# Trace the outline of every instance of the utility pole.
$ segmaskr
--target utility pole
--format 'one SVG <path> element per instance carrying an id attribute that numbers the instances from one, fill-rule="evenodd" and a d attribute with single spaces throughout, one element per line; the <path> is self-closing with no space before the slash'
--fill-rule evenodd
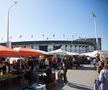
<path id="1" fill-rule="evenodd" d="M 11 48 L 11 43 L 9 39 L 9 23 L 10 25 L 9 17 L 11 8 L 16 4 L 17 4 L 17 1 L 16 1 L 9 7 L 8 11 L 7 24 L 7 44 L 6 42 L 7 47 Z"/>
<path id="2" fill-rule="evenodd" d="M 97 28 L 96 19 L 96 15 L 92 12 L 94 23 L 95 30 L 96 40 L 96 49 L 99 50 L 99 46 L 98 37 Z"/>

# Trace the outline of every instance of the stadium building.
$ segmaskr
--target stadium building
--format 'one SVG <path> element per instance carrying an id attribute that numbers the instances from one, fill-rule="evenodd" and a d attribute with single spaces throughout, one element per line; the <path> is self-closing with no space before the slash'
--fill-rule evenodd
<path id="1" fill-rule="evenodd" d="M 55 50 L 60 48 L 67 51 L 71 52 L 75 52 L 80 53 L 89 52 L 93 51 L 97 49 L 96 46 L 96 39 L 94 38 L 88 38 L 84 39 L 79 39 L 71 41 L 72 40 L 50 40 L 36 41 L 23 41 L 15 42 L 11 42 L 11 46 L 12 48 L 20 46 L 29 48 L 34 49 L 46 51 L 50 51 Z M 101 38 L 98 38 L 99 44 L 99 50 L 101 50 Z M 1 43 L 1 45 L 6 45 L 6 43 Z"/>

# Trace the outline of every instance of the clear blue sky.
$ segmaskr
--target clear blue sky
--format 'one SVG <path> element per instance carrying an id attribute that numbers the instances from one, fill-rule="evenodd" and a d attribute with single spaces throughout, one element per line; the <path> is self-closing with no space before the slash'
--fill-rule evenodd
<path id="1" fill-rule="evenodd" d="M 85 38 L 94 38 L 95 36 L 94 24 L 93 22 L 92 11 L 94 12 L 96 16 L 97 26 L 98 35 L 102 38 L 102 49 L 104 50 L 108 50 L 108 5 L 108 0 L 17 0 L 18 2 L 10 11 L 10 40 L 13 41 L 19 41 L 38 40 L 46 40 L 48 37 L 50 41 L 51 40 L 72 40 L 80 38 L 78 37 Z M 0 0 L 0 42 L 6 42 L 7 24 L 7 14 L 9 7 L 13 4 L 15 0 Z M 44 38 L 43 36 L 44 33 Z"/>

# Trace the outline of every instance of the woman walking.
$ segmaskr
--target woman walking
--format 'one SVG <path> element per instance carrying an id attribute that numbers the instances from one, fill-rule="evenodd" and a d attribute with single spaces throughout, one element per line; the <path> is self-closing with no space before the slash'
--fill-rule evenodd
<path id="1" fill-rule="evenodd" d="M 60 68 L 61 72 L 61 76 L 63 77 L 64 83 L 65 85 L 67 82 L 67 65 L 66 67 L 65 63 L 62 63 Z"/>

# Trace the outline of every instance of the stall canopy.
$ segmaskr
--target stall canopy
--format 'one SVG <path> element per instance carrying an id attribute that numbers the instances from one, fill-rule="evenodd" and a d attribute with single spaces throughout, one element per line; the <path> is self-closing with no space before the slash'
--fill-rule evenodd
<path id="1" fill-rule="evenodd" d="M 66 51 L 61 49 L 59 49 L 52 51 L 48 52 L 48 54 L 53 55 L 67 55 L 71 56 L 75 55 L 79 55 L 79 53 L 71 52 Z"/>
<path id="2" fill-rule="evenodd" d="M 73 56 L 76 55 L 81 55 L 79 53 L 73 52 L 67 52 L 67 55 Z"/>
<path id="3" fill-rule="evenodd" d="M 96 57 L 99 53 L 99 51 L 97 49 L 96 51 L 84 53 L 80 54 L 83 55 L 92 57 Z"/>
<path id="4" fill-rule="evenodd" d="M 95 57 L 99 56 L 101 60 L 106 60 L 107 57 L 108 59 L 108 51 L 100 50 L 94 50 L 96 51 L 86 53 L 82 53 L 82 55 L 93 57 Z"/>
<path id="5" fill-rule="evenodd" d="M 49 55 L 67 55 L 67 52 L 61 49 L 59 49 L 52 51 L 48 52 Z"/>
<path id="6" fill-rule="evenodd" d="M 30 56 L 43 55 L 43 53 L 41 52 L 35 51 L 37 50 L 27 48 L 21 47 L 17 47 L 13 49 L 16 50 L 18 52 L 18 56 L 21 56 L 24 57 L 22 56 L 26 57 Z"/>
<path id="7" fill-rule="evenodd" d="M 44 55 L 48 55 L 48 52 L 47 52 L 40 50 L 36 50 L 34 51 L 39 52 L 43 54 Z"/>
<path id="8" fill-rule="evenodd" d="M 103 60 L 108 60 L 108 51 L 105 51 L 101 50 L 99 54 L 100 54 L 100 58 L 103 62 Z"/>
<path id="9" fill-rule="evenodd" d="M 9 57 L 17 55 L 17 52 L 12 49 L 5 46 L 0 45 L 0 56 L 7 57 Z"/>

